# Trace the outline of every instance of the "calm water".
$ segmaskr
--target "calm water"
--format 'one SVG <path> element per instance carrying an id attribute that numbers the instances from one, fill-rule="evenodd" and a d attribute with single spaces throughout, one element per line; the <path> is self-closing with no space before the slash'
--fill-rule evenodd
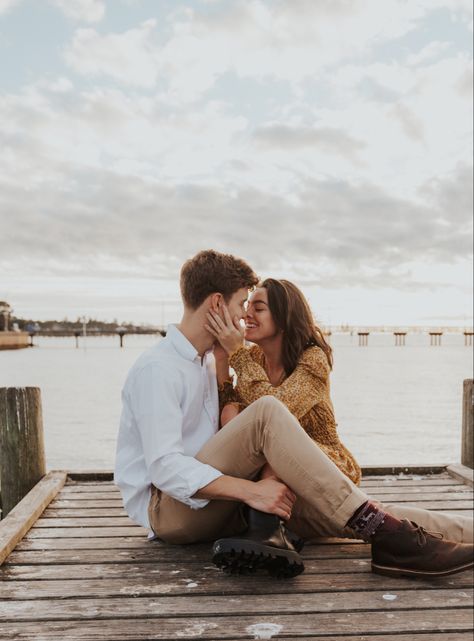
<path id="1" fill-rule="evenodd" d="M 332 395 L 341 438 L 362 464 L 442 463 L 460 461 L 462 380 L 472 376 L 473 361 L 471 348 L 464 347 L 462 334 L 444 335 L 442 347 L 430 347 L 427 335 L 408 335 L 406 347 L 394 347 L 392 334 L 370 335 L 368 347 L 358 347 L 357 336 L 337 335 L 332 337 L 335 365 L 332 377 Z M 42 392 L 47 461 L 48 469 L 112 469 L 114 461 L 115 442 L 120 411 L 120 393 L 127 371 L 141 352 L 159 339 L 149 336 L 127 336 L 124 349 L 118 349 L 118 337 L 88 338 L 76 350 L 73 338 L 37 338 L 38 347 L 31 349 L 0 352 L 0 386 L 39 386 Z"/>

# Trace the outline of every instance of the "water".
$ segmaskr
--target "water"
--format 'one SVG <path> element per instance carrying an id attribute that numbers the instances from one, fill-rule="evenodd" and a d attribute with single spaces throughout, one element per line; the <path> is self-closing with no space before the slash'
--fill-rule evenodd
<path id="1" fill-rule="evenodd" d="M 358 347 L 357 336 L 347 335 L 332 336 L 335 365 L 332 377 L 332 395 L 341 438 L 361 464 L 431 464 L 458 462 L 460 458 L 462 395 L 462 380 L 472 376 L 472 350 L 464 346 L 462 334 L 444 335 L 442 347 L 430 347 L 426 334 L 409 334 L 406 347 L 395 347 L 393 335 L 388 334 L 370 335 L 368 347 Z M 127 371 L 142 351 L 160 339 L 153 336 L 126 336 L 123 349 L 118 349 L 118 336 L 80 338 L 80 348 L 76 350 L 74 338 L 36 338 L 36 348 L 0 352 L 0 386 L 39 386 L 42 392 L 47 469 L 113 469 L 116 435 L 120 412 L 120 393 Z"/>

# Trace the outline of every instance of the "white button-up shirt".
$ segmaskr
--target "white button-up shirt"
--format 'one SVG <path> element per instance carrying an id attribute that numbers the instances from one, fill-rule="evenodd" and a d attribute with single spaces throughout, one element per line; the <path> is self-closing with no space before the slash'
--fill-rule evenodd
<path id="1" fill-rule="evenodd" d="M 169 325 L 166 337 L 140 357 L 129 372 L 122 393 L 123 405 L 118 438 L 114 479 L 120 489 L 126 511 L 131 518 L 145 527 L 150 527 L 147 513 L 152 484 L 167 494 L 195 509 L 208 505 L 208 500 L 190 498 L 200 489 L 223 474 L 216 469 L 193 458 L 201 448 L 218 431 L 219 417 L 219 407 L 214 355 L 209 351 L 201 358 L 194 347 L 174 325 Z"/>

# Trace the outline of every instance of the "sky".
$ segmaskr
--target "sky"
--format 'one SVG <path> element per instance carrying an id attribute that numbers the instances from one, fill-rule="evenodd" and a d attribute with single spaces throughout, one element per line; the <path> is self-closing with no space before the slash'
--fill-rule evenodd
<path id="1" fill-rule="evenodd" d="M 18 316 L 39 319 L 88 317 L 157 324 L 179 319 L 179 266 L 199 250 L 210 248 L 244 257 L 261 277 L 287 278 L 297 283 L 308 297 L 317 319 L 324 325 L 472 325 L 472 2 L 468 0 L 169 0 L 0 0 L 0 299 L 10 302 Z"/>

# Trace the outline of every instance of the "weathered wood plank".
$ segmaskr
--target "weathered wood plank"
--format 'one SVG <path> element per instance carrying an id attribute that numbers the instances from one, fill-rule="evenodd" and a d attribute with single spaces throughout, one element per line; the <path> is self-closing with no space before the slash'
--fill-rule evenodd
<path id="1" fill-rule="evenodd" d="M 168 581 L 180 575 L 197 577 L 199 575 L 211 582 L 218 570 L 212 563 L 209 550 L 207 560 L 201 559 L 195 561 L 179 559 L 178 563 L 169 559 L 166 563 L 148 560 L 138 563 L 105 563 L 85 564 L 77 563 L 73 564 L 31 565 L 4 565 L 0 570 L 0 577 L 2 581 L 25 580 L 48 580 L 108 578 L 127 578 L 132 574 L 135 578 L 146 579 L 155 577 L 158 581 Z M 305 558 L 305 574 L 309 575 L 314 573 L 330 575 L 335 574 L 347 574 L 351 575 L 370 572 L 370 559 L 352 558 L 319 559 L 313 560 Z"/>
<path id="2" fill-rule="evenodd" d="M 382 487 L 378 487 L 370 491 L 371 496 L 377 495 L 378 496 L 392 495 L 402 497 L 422 496 L 422 497 L 434 495 L 437 496 L 443 496 L 447 498 L 455 497 L 459 495 L 465 495 L 469 496 L 473 494 L 473 489 L 463 484 L 456 485 L 442 486 L 419 486 L 415 485 L 411 486 L 405 486 L 401 488 L 394 486 Z"/>
<path id="3" fill-rule="evenodd" d="M 470 487 L 474 487 L 474 471 L 470 468 L 465 465 L 459 464 L 454 464 L 449 466 L 448 466 L 447 470 L 450 475 L 455 478 L 461 481 L 465 484 Z"/>
<path id="4" fill-rule="evenodd" d="M 92 492 L 105 493 L 120 494 L 118 487 L 114 484 L 104 483 L 100 483 L 66 484 L 63 490 L 63 494 L 74 494 L 81 493 L 85 491 L 90 493 Z"/>
<path id="5" fill-rule="evenodd" d="M 362 473 L 364 477 L 376 477 L 394 475 L 410 476 L 419 475 L 423 475 L 423 476 L 444 474 L 446 470 L 447 464 L 429 464 L 423 465 L 411 464 L 406 466 L 396 465 L 380 465 L 376 466 L 372 465 L 368 465 L 362 466 Z"/>
<path id="6" fill-rule="evenodd" d="M 44 550 L 39 555 L 37 550 L 14 550 L 6 560 L 5 565 L 35 565 L 81 563 L 111 563 L 164 562 L 168 561 L 177 562 L 202 561 L 205 566 L 209 562 L 210 544 L 203 544 L 192 546 L 169 546 L 150 542 L 144 547 L 134 546 L 130 549 L 91 549 L 73 550 L 69 547 L 65 549 L 54 549 Z M 309 545 L 305 547 L 302 553 L 304 560 L 325 559 L 365 559 L 370 557 L 370 545 L 355 543 L 346 545 Z"/>
<path id="7" fill-rule="evenodd" d="M 64 484 L 66 478 L 66 474 L 62 472 L 51 472 L 40 481 L 34 487 L 10 512 L 5 519 L 0 522 L 0 566 L 23 536 L 27 533 L 50 502 L 59 491 Z"/>
<path id="8" fill-rule="evenodd" d="M 117 526 L 130 526 L 135 525 L 135 522 L 127 516 L 123 510 L 98 510 L 87 510 L 83 511 L 77 510 L 73 512 L 66 510 L 47 514 L 42 516 L 35 524 L 35 528 L 54 527 L 82 527 L 109 526 L 113 527 Z M 468 499 L 452 501 L 435 500 L 429 501 L 395 501 L 390 499 L 382 501 L 386 504 L 388 503 L 406 506 L 411 506 L 425 509 L 441 511 L 449 511 L 453 509 L 469 511 L 473 509 L 473 503 L 472 499 Z"/>
<path id="9" fill-rule="evenodd" d="M 104 526 L 109 527 L 114 527 L 133 526 L 136 524 L 127 516 L 120 516 L 91 517 L 87 516 L 81 517 L 57 518 L 56 517 L 42 518 L 38 519 L 35 525 L 35 528 L 55 528 L 100 527 Z"/>
<path id="10" fill-rule="evenodd" d="M 51 502 L 49 509 L 78 509 L 97 508 L 95 509 L 104 508 L 104 509 L 111 508 L 123 508 L 123 503 L 121 499 L 109 499 L 101 501 L 93 500 L 81 500 L 71 499 L 73 500 L 58 498 Z"/>
<path id="11" fill-rule="evenodd" d="M 81 517 L 106 517 L 110 518 L 115 517 L 126 517 L 127 515 L 123 507 L 120 507 L 106 507 L 66 508 L 52 508 L 50 507 L 46 509 L 42 516 L 43 520 L 53 518 L 67 519 Z"/>
<path id="12" fill-rule="evenodd" d="M 191 598 L 175 597 L 143 597 L 138 599 L 130 597 L 95 599 L 83 598 L 63 600 L 59 599 L 20 601 L 6 601 L 1 604 L 0 621 L 36 621 L 81 619 L 164 618 L 162 617 L 225 615 L 229 613 L 229 597 L 215 595 L 211 597 L 203 596 L 195 596 Z M 389 594 L 394 600 L 385 599 L 383 591 L 347 593 L 343 592 L 308 594 L 295 594 L 290 590 L 285 594 L 262 595 L 240 596 L 232 599 L 232 616 L 238 616 L 254 614 L 270 614 L 331 612 L 335 615 L 340 612 L 367 610 L 390 611 L 403 609 L 408 610 L 460 607 L 473 607 L 473 590 L 458 591 L 442 589 L 440 590 L 408 590 Z"/>
<path id="13" fill-rule="evenodd" d="M 151 544 L 143 534 L 139 536 L 108 537 L 70 538 L 32 538 L 26 537 L 19 542 L 14 550 L 60 550 L 97 549 L 137 549 L 147 547 Z"/>
<path id="14" fill-rule="evenodd" d="M 111 537 L 133 536 L 140 537 L 147 536 L 149 530 L 137 525 L 136 526 L 104 527 L 88 527 L 66 528 L 62 527 L 52 528 L 35 528 L 29 531 L 27 535 L 28 538 L 68 538 Z"/>
<path id="15" fill-rule="evenodd" d="M 411 506 L 428 510 L 445 511 L 452 511 L 453 509 L 459 512 L 460 510 L 472 511 L 473 507 L 472 499 L 456 500 L 457 501 L 445 500 L 435 500 L 431 501 L 425 500 L 416 501 L 408 500 L 400 500 L 396 496 L 394 500 L 390 500 L 384 497 L 382 503 L 394 503 L 405 506 Z"/>
<path id="16" fill-rule="evenodd" d="M 286 594 L 290 591 L 296 593 L 377 591 L 384 590 L 391 593 L 395 590 L 414 590 L 414 580 L 406 578 L 381 577 L 370 572 L 349 574 L 332 574 L 328 575 L 304 573 L 291 581 L 276 581 L 266 576 L 230 577 L 216 570 L 210 564 L 197 573 L 187 573 L 185 577 L 179 572 L 172 581 L 157 581 L 156 577 L 137 578 L 130 574 L 126 579 L 75 579 L 30 581 L 24 580 L 4 581 L 0 582 L 0 599 L 16 600 L 82 597 L 87 594 L 89 598 L 99 598 L 117 596 L 149 596 L 209 594 L 233 595 L 238 594 Z M 464 572 L 449 577 L 434 579 L 416 579 L 416 589 L 454 589 L 463 591 L 472 588 L 472 573 Z"/>
<path id="17" fill-rule="evenodd" d="M 462 483 L 448 474 L 444 475 L 436 475 L 432 477 L 417 477 L 413 478 L 409 477 L 384 477 L 362 478 L 360 485 L 363 486 L 386 486 L 391 484 L 399 486 L 408 485 L 412 485 L 415 483 L 418 485 L 452 485 Z"/>
<path id="18" fill-rule="evenodd" d="M 401 465 L 367 466 L 363 465 L 361 468 L 364 479 L 373 477 L 378 478 L 393 475 L 415 475 L 430 476 L 435 475 L 439 476 L 445 474 L 447 465 L 431 464 L 426 465 L 415 465 L 399 466 Z M 113 478 L 114 474 L 112 470 L 73 470 L 68 472 L 68 484 L 75 484 L 103 482 L 109 484 L 114 484 Z M 377 474 L 374 470 L 380 470 Z M 437 473 L 432 471 L 437 469 Z"/>
<path id="19" fill-rule="evenodd" d="M 254 633 L 255 627 L 263 623 L 261 615 L 239 616 L 220 617 L 195 617 L 191 620 L 180 618 L 163 618 L 158 621 L 151 619 L 126 619 L 116 620 L 108 619 L 106 624 L 102 621 L 77 621 L 43 622 L 41 626 L 40 638 L 57 639 L 98 641 L 121 640 L 135 641 L 142 640 L 198 637 L 202 639 L 230 639 L 235 641 L 239 639 L 258 638 Z M 387 612 L 371 611 L 369 616 L 364 612 L 341 612 L 336 614 L 323 612 L 314 614 L 270 615 L 265 618 L 265 622 L 273 624 L 278 632 L 286 637 L 290 634 L 295 638 L 311 634 L 321 637 L 329 634 L 350 635 L 356 630 L 360 634 L 374 634 L 384 632 L 415 633 L 433 630 L 441 632 L 457 631 L 466 631 L 472 629 L 472 613 L 467 609 L 429 610 L 411 611 L 408 617 L 405 610 Z M 38 632 L 38 624 L 27 622 L 4 623 L 0 635 L 0 639 L 34 639 Z"/>
<path id="20" fill-rule="evenodd" d="M 129 549 L 133 550 L 168 547 L 157 540 L 149 541 L 145 536 L 139 537 L 102 537 L 80 538 L 23 539 L 14 551 L 31 551 L 48 550 L 52 551 L 71 550 L 100 550 L 109 549 L 114 550 Z M 304 554 L 309 550 L 327 547 L 332 550 L 354 546 L 368 547 L 363 541 L 354 539 L 318 539 L 305 545 Z M 209 549 L 210 544 L 196 544 L 191 546 L 169 546 L 170 551 L 178 553 L 181 549 L 184 553 L 199 553 L 200 550 Z"/>
<path id="21" fill-rule="evenodd" d="M 67 500 L 55 499 L 49 506 L 47 510 L 43 513 L 43 517 L 55 516 L 94 515 L 88 510 L 101 510 L 105 513 L 110 514 L 126 514 L 121 500 L 104 500 L 100 501 L 88 500 Z M 450 491 L 434 492 L 420 491 L 400 492 L 396 493 L 390 492 L 371 492 L 370 496 L 375 499 L 382 501 L 399 503 L 404 502 L 433 501 L 443 501 L 472 500 L 474 496 L 473 492 L 467 488 L 460 491 Z"/>
<path id="22" fill-rule="evenodd" d="M 101 501 L 117 500 L 121 500 L 121 497 L 119 493 L 111 492 L 93 492 L 86 491 L 79 493 L 80 492 L 69 493 L 61 492 L 60 499 L 65 500 L 72 498 L 77 501 L 89 500 L 93 500 L 98 503 Z"/>

